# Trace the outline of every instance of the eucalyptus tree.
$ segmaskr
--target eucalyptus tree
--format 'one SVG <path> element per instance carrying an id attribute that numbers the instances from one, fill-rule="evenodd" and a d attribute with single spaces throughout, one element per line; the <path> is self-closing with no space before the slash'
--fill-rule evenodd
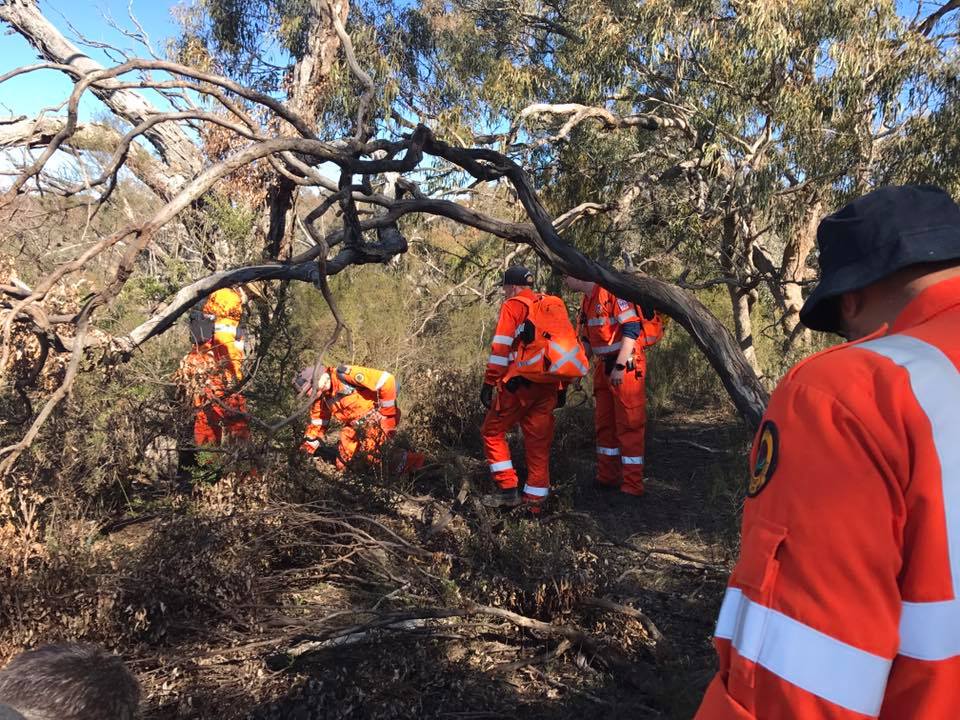
<path id="1" fill-rule="evenodd" d="M 576 230 L 577 243 L 591 252 L 640 264 L 665 257 L 674 280 L 690 286 L 725 284 L 731 300 L 737 340 L 756 370 L 750 314 L 761 283 L 771 289 L 787 337 L 795 337 L 817 221 L 829 208 L 882 182 L 931 180 L 956 187 L 956 163 L 948 162 L 956 134 L 949 125 L 956 112 L 956 3 L 917 3 L 914 15 L 901 15 L 894 0 L 785 1 L 655 0 L 640 3 L 532 0 L 424 0 L 417 8 L 399 11 L 381 24 L 380 43 L 406 61 L 397 75 L 408 111 L 497 144 L 527 167 L 552 208 L 591 203 L 597 212 Z"/>

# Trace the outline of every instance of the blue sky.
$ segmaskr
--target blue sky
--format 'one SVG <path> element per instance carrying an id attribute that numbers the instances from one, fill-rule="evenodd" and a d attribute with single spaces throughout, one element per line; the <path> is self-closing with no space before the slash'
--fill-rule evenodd
<path id="1" fill-rule="evenodd" d="M 73 39 L 69 23 L 90 40 L 108 43 L 126 49 L 133 49 L 137 43 L 112 29 L 103 17 L 110 17 L 122 27 L 135 32 L 135 27 L 129 18 L 127 0 L 41 0 L 41 10 L 49 20 L 69 38 Z M 41 108 L 61 103 L 68 97 L 73 85 L 61 72 L 45 70 L 14 78 L 0 86 L 0 116 L 27 114 L 31 115 Z M 177 3 L 161 0 L 130 0 L 129 6 L 149 36 L 152 45 L 157 54 L 164 55 L 165 40 L 177 34 L 176 25 L 171 15 L 171 8 Z M 36 51 L 17 33 L 0 34 L 0 74 L 20 66 L 38 63 Z M 100 112 L 103 106 L 87 92 L 81 105 L 81 115 L 84 120 L 94 113 Z M 111 64 L 104 52 L 94 48 L 80 47 L 88 56 L 104 64 Z M 134 54 L 145 56 L 145 50 L 138 46 Z"/>

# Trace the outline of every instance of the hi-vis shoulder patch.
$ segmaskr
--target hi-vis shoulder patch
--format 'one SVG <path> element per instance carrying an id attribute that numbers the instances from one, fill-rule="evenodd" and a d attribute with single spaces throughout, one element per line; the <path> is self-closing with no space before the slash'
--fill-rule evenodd
<path id="1" fill-rule="evenodd" d="M 770 481 L 777 467 L 779 448 L 779 441 L 778 428 L 772 420 L 766 420 L 761 428 L 757 450 L 756 460 L 752 470 L 748 490 L 748 496 L 755 497 Z"/>

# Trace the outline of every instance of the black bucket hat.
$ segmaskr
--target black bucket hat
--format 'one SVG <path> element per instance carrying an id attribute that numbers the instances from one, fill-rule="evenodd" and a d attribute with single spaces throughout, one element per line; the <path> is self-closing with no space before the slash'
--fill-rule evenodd
<path id="1" fill-rule="evenodd" d="M 837 300 L 843 293 L 861 289 L 909 266 L 960 259 L 960 208 L 944 190 L 930 185 L 886 186 L 857 199 L 822 220 L 816 233 L 822 279 L 807 299 L 800 313 L 800 321 L 810 329 L 835 332 L 841 329 Z"/>
<path id="2" fill-rule="evenodd" d="M 525 266 L 519 265 L 509 267 L 505 272 L 502 284 L 505 286 L 509 285 L 526 286 L 533 286 L 533 274 Z"/>

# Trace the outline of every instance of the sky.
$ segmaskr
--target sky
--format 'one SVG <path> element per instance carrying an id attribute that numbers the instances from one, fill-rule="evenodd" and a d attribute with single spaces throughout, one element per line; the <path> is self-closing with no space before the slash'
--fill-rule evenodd
<path id="1" fill-rule="evenodd" d="M 70 23 L 83 35 L 93 41 L 108 43 L 129 50 L 140 56 L 146 56 L 144 48 L 111 28 L 104 18 L 112 18 L 116 24 L 131 31 L 137 30 L 129 17 L 128 6 L 146 31 L 157 54 L 163 56 L 166 39 L 177 35 L 177 27 L 171 15 L 171 9 L 176 3 L 162 0 L 64 0 L 41 0 L 40 8 L 46 17 L 72 41 L 74 33 L 70 29 Z M 60 104 L 68 98 L 73 86 L 64 74 L 54 70 L 43 70 L 9 80 L 0 87 L 0 116 L 32 115 L 42 108 Z M 20 66 L 38 63 L 38 53 L 17 33 L 0 34 L 0 75 Z M 103 106 L 87 92 L 81 102 L 81 121 L 103 111 Z M 113 64 L 103 51 L 94 48 L 80 47 L 89 56 L 102 64 Z"/>

